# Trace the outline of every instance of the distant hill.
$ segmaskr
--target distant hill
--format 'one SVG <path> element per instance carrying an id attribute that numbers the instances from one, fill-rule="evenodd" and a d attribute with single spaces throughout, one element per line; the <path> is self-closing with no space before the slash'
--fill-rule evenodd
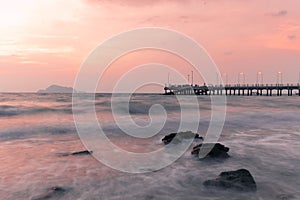
<path id="1" fill-rule="evenodd" d="M 36 92 L 39 93 L 73 93 L 73 91 L 76 92 L 78 92 L 71 87 L 66 87 L 58 85 L 52 85 L 50 86 L 45 89 L 41 89 Z"/>

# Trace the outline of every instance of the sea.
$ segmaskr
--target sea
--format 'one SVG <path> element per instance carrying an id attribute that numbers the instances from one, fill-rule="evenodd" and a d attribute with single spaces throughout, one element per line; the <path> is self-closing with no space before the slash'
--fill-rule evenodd
<path id="1" fill-rule="evenodd" d="M 175 160 L 164 167 L 153 170 L 149 169 L 144 172 L 134 173 L 123 171 L 98 159 L 94 154 L 71 155 L 72 153 L 87 150 L 85 143 L 76 128 L 73 112 L 86 119 L 95 117 L 109 141 L 126 152 L 141 153 L 149 153 L 166 147 L 161 140 L 165 135 L 178 131 L 182 117 L 182 108 L 186 108 L 184 112 L 191 112 L 186 121 L 195 122 L 199 125 L 195 131 L 205 138 L 211 120 L 212 110 L 210 96 L 182 96 L 183 100 L 179 101 L 175 95 L 168 96 L 157 94 L 134 94 L 130 96 L 129 107 L 123 106 L 127 95 L 121 94 L 113 99 L 118 108 L 118 112 L 112 112 L 112 94 L 95 94 L 95 115 L 89 113 L 87 109 L 83 106 L 73 109 L 72 94 L 1 93 L 0 98 L 0 199 L 6 200 L 41 199 L 94 199 L 131 200 L 136 199 L 153 200 L 158 199 L 225 200 L 229 199 L 238 200 L 279 200 L 300 199 L 300 96 L 226 96 L 226 117 L 218 141 L 230 148 L 229 153 L 230 157 L 226 159 L 200 159 L 190 154 L 192 147 L 200 142 L 196 139 L 187 147 L 186 151 Z M 248 169 L 257 183 L 257 192 L 244 192 L 228 189 L 208 188 L 203 185 L 204 180 L 216 178 L 221 172 L 242 169 Z M 150 126 L 152 122 L 158 130 L 148 137 L 139 138 L 127 134 L 115 120 L 130 118 L 141 130 Z M 200 113 L 200 118 L 193 117 L 194 111 L 191 98 L 196 98 L 196 103 Z M 111 158 L 125 165 L 131 163 L 118 156 L 114 157 L 114 152 L 110 152 Z M 151 110 L 155 104 L 155 108 L 164 109 L 162 113 Z M 157 164 L 161 159 L 157 157 Z M 132 126 L 130 122 L 126 125 Z"/>

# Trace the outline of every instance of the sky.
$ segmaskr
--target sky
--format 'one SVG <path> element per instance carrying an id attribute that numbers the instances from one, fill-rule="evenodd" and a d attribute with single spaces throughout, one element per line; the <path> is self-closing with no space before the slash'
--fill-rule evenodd
<path id="1" fill-rule="evenodd" d="M 0 0 L 0 92 L 34 92 L 41 88 L 45 88 L 52 84 L 58 84 L 66 86 L 73 86 L 77 74 L 81 66 L 92 51 L 101 43 L 114 35 L 133 29 L 145 27 L 157 27 L 175 30 L 192 38 L 204 47 L 216 64 L 224 81 L 232 84 L 241 81 L 245 76 L 245 82 L 251 84 L 256 83 L 258 71 L 262 74 L 264 83 L 275 84 L 280 71 L 284 83 L 298 83 L 300 74 L 300 0 L 294 0 L 180 0 L 159 0 L 155 1 L 141 0 L 117 0 L 113 1 L 105 0 Z M 147 63 L 160 63 L 171 66 L 184 76 L 190 76 L 192 68 L 189 63 L 176 56 L 166 52 L 151 50 L 133 52 L 116 59 L 105 73 L 98 84 L 98 92 L 110 92 L 121 76 L 135 67 Z M 157 73 L 157 71 L 147 71 L 143 75 L 143 71 L 132 79 L 139 79 L 143 76 L 152 77 L 160 77 L 161 82 L 167 83 L 167 73 Z M 170 73 L 170 82 L 174 84 L 181 83 L 175 74 Z M 194 83 L 202 84 L 203 80 L 199 74 L 194 74 Z M 160 86 L 151 86 L 146 89 L 161 92 Z"/>

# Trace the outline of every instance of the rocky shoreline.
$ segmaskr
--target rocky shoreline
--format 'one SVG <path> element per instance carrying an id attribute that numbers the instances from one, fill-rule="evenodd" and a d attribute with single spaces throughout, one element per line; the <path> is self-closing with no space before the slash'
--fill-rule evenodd
<path id="1" fill-rule="evenodd" d="M 237 170 L 221 172 L 217 178 L 209 180 L 203 181 L 203 185 L 207 187 L 212 187 L 220 189 L 232 189 L 237 191 L 244 192 L 256 191 L 257 187 L 254 179 L 250 172 L 246 169 L 237 169 Z M 225 159 L 230 157 L 229 152 L 230 148 L 220 143 L 205 143 L 201 142 L 192 148 L 191 154 L 199 157 L 200 160 L 207 159 L 207 158 L 214 159 Z M 178 133 L 172 133 L 162 138 L 162 142 L 166 145 L 170 144 L 171 142 L 175 144 L 179 143 L 183 139 L 190 138 L 201 139 L 203 142 L 203 137 L 199 136 L 199 134 L 190 132 L 180 132 Z"/>

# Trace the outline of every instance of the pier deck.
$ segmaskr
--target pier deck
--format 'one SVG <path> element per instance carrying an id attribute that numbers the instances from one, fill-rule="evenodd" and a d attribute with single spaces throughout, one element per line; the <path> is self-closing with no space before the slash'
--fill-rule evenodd
<path id="1" fill-rule="evenodd" d="M 165 86 L 164 89 L 166 95 L 170 94 L 181 95 L 190 95 L 194 94 L 199 95 L 241 95 L 245 96 L 260 95 L 273 96 L 271 95 L 278 96 L 282 96 L 284 93 L 288 96 L 292 96 L 294 91 L 294 95 L 300 96 L 300 83 L 296 84 L 241 84 L 236 84 L 230 85 L 232 84 L 222 85 L 201 85 L 203 86 L 197 85 L 173 85 Z"/>

